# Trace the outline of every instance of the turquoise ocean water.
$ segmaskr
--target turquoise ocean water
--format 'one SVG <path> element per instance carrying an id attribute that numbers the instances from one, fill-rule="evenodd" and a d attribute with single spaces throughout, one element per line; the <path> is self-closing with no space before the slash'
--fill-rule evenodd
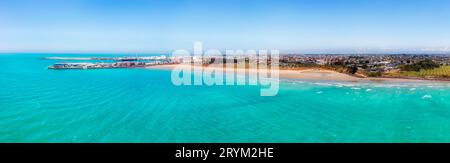
<path id="1" fill-rule="evenodd" d="M 177 87 L 171 84 L 170 71 L 166 70 L 144 69 L 72 70 L 48 70 L 46 67 L 58 61 L 42 60 L 47 56 L 81 56 L 64 54 L 0 54 L 0 142 L 450 142 L 450 88 L 447 84 L 355 83 L 283 80 L 277 97 L 259 97 L 259 86 L 191 86 Z M 80 55 L 84 56 L 100 56 L 98 55 Z"/>

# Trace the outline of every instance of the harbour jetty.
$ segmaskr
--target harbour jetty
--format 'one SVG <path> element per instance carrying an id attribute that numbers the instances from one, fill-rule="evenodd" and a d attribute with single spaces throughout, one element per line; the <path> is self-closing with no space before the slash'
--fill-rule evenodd
<path id="1" fill-rule="evenodd" d="M 75 61 L 103 61 L 101 62 L 92 63 L 86 62 L 59 62 L 52 65 L 47 68 L 51 69 L 102 69 L 125 68 L 143 68 L 151 66 L 160 65 L 166 65 L 177 64 L 181 63 L 181 60 L 173 58 L 162 56 L 153 56 L 149 57 L 47 57 L 43 59 L 52 60 Z"/>
<path id="2" fill-rule="evenodd" d="M 139 61 L 137 60 L 146 61 L 158 61 L 173 60 L 176 58 L 172 57 L 167 57 L 163 55 L 162 56 L 158 56 L 140 57 L 45 57 L 42 59 L 53 60 L 100 60 L 123 61 Z"/>

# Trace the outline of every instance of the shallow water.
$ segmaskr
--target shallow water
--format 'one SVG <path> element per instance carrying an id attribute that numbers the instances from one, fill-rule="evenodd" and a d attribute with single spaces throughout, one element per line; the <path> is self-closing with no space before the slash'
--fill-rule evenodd
<path id="1" fill-rule="evenodd" d="M 170 82 L 170 70 L 144 69 L 67 70 L 49 70 L 45 68 L 57 61 L 44 60 L 40 58 L 50 56 L 80 56 L 64 54 L 0 54 L 1 67 L 0 72 L 0 142 L 450 142 L 450 88 L 448 84 L 400 83 L 366 83 L 282 80 L 278 97 L 259 97 L 260 86 L 189 86 L 177 87 Z"/>

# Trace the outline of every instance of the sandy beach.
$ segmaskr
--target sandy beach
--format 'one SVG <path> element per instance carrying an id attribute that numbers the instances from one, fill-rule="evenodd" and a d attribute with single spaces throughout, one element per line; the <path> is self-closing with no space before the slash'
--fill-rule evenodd
<path id="1" fill-rule="evenodd" d="M 317 81 L 333 81 L 356 82 L 370 82 L 385 83 L 383 82 L 390 83 L 419 83 L 423 82 L 432 83 L 450 83 L 449 81 L 425 80 L 408 79 L 396 78 L 361 78 L 329 70 L 317 69 L 302 69 L 298 70 L 284 69 L 279 69 L 279 77 L 286 79 L 295 79 Z M 158 65 L 156 66 L 152 66 L 147 68 L 154 69 L 163 69 L 172 70 L 175 66 L 192 67 L 189 65 Z M 246 73 L 246 69 L 240 69 L 238 68 L 234 70 L 238 74 L 242 74 Z M 204 67 L 204 69 L 211 69 L 218 70 L 219 67 Z M 256 69 L 249 69 L 248 72 L 251 73 L 257 73 Z M 232 70 L 227 69 L 227 72 Z"/>

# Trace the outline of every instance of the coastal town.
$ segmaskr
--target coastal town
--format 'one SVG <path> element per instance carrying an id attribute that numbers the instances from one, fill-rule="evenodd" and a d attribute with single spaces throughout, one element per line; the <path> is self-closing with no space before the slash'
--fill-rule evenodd
<path id="1" fill-rule="evenodd" d="M 427 59 L 432 60 L 438 64 L 442 65 L 446 65 L 450 64 L 450 55 L 412 55 L 408 54 L 374 55 L 317 55 L 311 54 L 309 55 L 285 55 L 281 57 L 281 62 L 288 67 L 289 63 L 295 63 L 301 65 L 338 65 L 351 66 L 355 65 L 360 68 L 374 70 L 388 71 L 392 70 L 401 65 L 418 63 L 419 62 Z"/>
<path id="2" fill-rule="evenodd" d="M 324 55 L 320 54 L 285 54 L 277 58 L 281 70 L 294 70 L 317 69 L 333 71 L 361 78 L 379 77 L 402 78 L 425 79 L 438 79 L 450 78 L 450 55 L 424 54 L 340 54 L 328 54 Z M 242 63 L 265 64 L 270 65 L 270 64 L 274 58 L 269 55 L 266 58 L 257 56 L 227 56 L 219 57 L 221 59 L 226 63 Z M 205 66 L 212 64 L 214 64 L 218 57 L 202 57 L 204 58 L 195 58 L 189 61 L 200 63 Z"/>
<path id="3" fill-rule="evenodd" d="M 450 55 L 397 54 L 367 54 L 363 55 L 349 54 L 345 55 L 341 54 L 329 54 L 325 55 L 317 54 L 285 54 L 278 57 L 280 69 L 294 70 L 311 69 L 316 69 L 329 70 L 361 78 L 380 77 L 389 77 L 427 79 L 445 79 L 450 77 Z M 240 63 L 269 64 L 273 58 L 269 57 L 263 58 L 256 56 L 251 57 L 247 56 L 208 56 L 198 57 L 194 56 L 184 57 L 177 57 L 161 55 L 162 56 L 130 57 L 48 57 L 43 59 L 51 60 L 70 61 L 84 61 L 82 62 L 58 62 L 48 68 L 51 69 L 97 69 L 120 68 L 142 68 L 161 65 L 171 65 L 185 63 L 191 63 L 204 66 L 218 63 L 217 61 L 222 61 L 225 63 Z M 96 63 L 84 62 L 86 61 L 92 61 Z"/>
<path id="4" fill-rule="evenodd" d="M 401 75 L 402 72 L 419 72 L 427 70 L 431 70 L 437 68 L 443 68 L 447 69 L 450 64 L 450 55 L 437 55 L 391 54 L 387 55 L 383 54 L 350 55 L 312 55 L 283 55 L 280 60 L 280 67 L 290 69 L 310 67 L 314 67 L 333 70 L 343 73 L 345 73 L 359 77 L 393 77 L 396 75 Z M 433 77 L 446 77 L 445 75 L 450 73 L 445 71 L 441 74 L 435 73 L 437 76 Z"/>

